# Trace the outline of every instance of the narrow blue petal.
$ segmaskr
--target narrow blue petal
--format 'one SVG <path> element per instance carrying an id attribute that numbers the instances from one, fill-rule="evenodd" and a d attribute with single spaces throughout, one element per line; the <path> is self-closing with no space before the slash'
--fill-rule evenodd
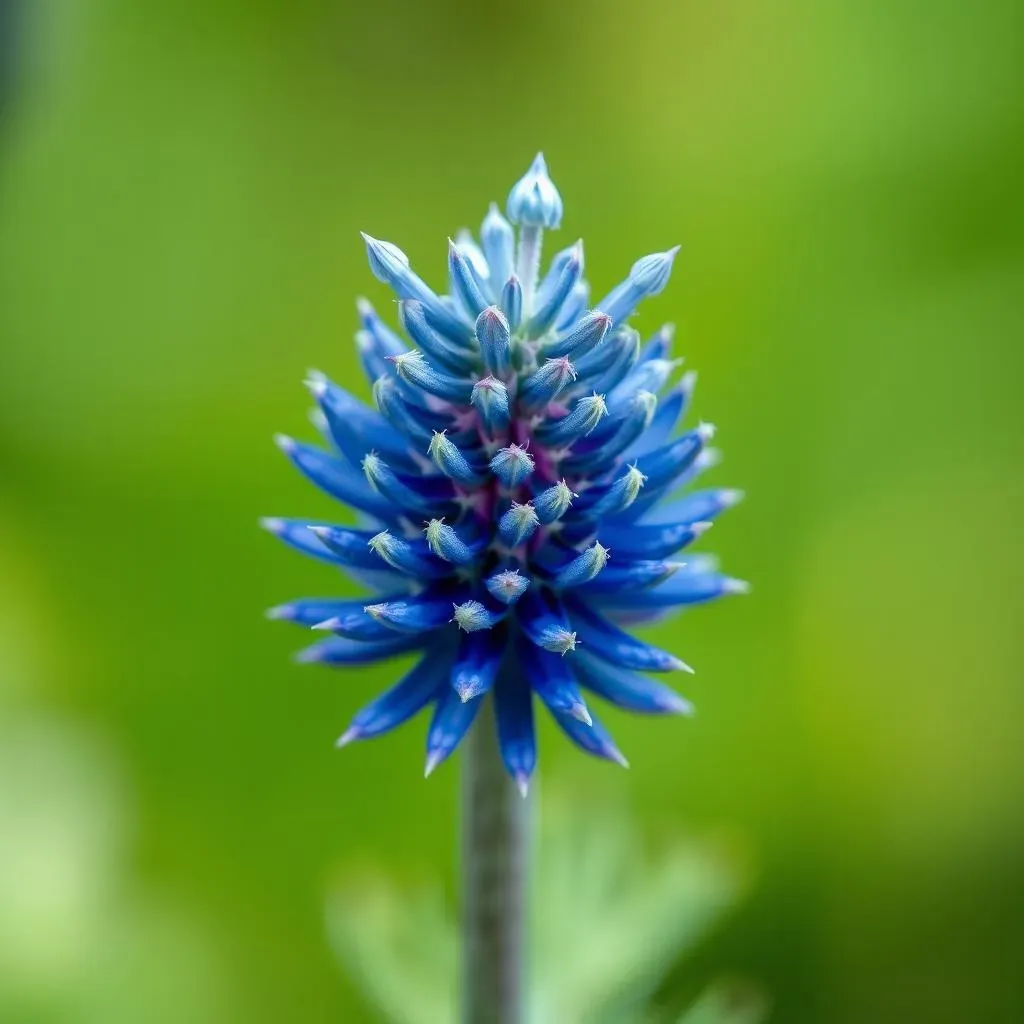
<path id="1" fill-rule="evenodd" d="M 395 634 L 386 640 L 364 642 L 344 637 L 333 637 L 306 648 L 296 654 L 295 660 L 302 663 L 320 663 L 335 666 L 353 666 L 362 665 L 397 656 L 422 647 L 425 641 L 424 637 Z"/>
<path id="2" fill-rule="evenodd" d="M 503 287 L 499 303 L 512 331 L 518 330 L 521 322 L 523 303 L 522 286 L 517 276 L 511 275 Z"/>
<path id="3" fill-rule="evenodd" d="M 428 775 L 455 750 L 473 723 L 483 703 L 481 696 L 464 702 L 451 687 L 445 686 L 438 695 L 432 720 L 427 734 L 425 775 Z"/>
<path id="4" fill-rule="evenodd" d="M 620 414 L 627 408 L 637 393 L 647 391 L 656 394 L 662 389 L 675 369 L 681 364 L 681 360 L 653 359 L 645 362 L 639 362 L 633 369 L 619 384 L 612 388 L 608 395 L 608 406 L 612 415 Z"/>
<path id="5" fill-rule="evenodd" d="M 306 529 L 307 536 L 324 550 L 329 552 L 331 560 L 346 566 L 371 570 L 380 569 L 379 558 L 368 546 L 374 534 L 370 531 L 360 530 L 328 524 L 309 524 Z"/>
<path id="6" fill-rule="evenodd" d="M 572 444 L 575 440 L 588 434 L 599 424 L 607 412 L 604 396 L 596 394 L 580 397 L 567 415 L 557 420 L 549 420 L 541 424 L 535 429 L 534 434 L 542 444 L 550 446 L 563 446 Z"/>
<path id="7" fill-rule="evenodd" d="M 680 563 L 649 559 L 639 559 L 606 567 L 597 577 L 581 584 L 583 594 L 588 597 L 593 594 L 605 594 L 613 592 L 627 602 L 629 594 L 653 586 L 670 578 L 682 567 Z"/>
<path id="8" fill-rule="evenodd" d="M 568 661 L 556 654 L 522 641 L 516 647 L 517 653 L 532 688 L 551 711 L 567 713 L 586 725 L 590 724 L 591 718 L 575 677 Z"/>
<path id="9" fill-rule="evenodd" d="M 518 672 L 506 671 L 500 674 L 494 688 L 496 720 L 500 752 L 507 771 L 525 796 L 529 781 L 535 768 L 537 755 L 533 713 L 532 692 L 528 681 Z"/>
<path id="10" fill-rule="evenodd" d="M 565 589 L 577 587 L 592 580 L 605 569 L 609 555 L 609 551 L 598 542 L 594 543 L 557 572 L 553 580 L 553 585 L 559 589 Z"/>
<path id="11" fill-rule="evenodd" d="M 489 266 L 491 280 L 497 288 L 512 276 L 514 256 L 514 233 L 512 227 L 500 212 L 496 204 L 492 203 L 482 224 L 480 234 L 482 250 Z"/>
<path id="12" fill-rule="evenodd" d="M 464 487 L 478 487 L 485 481 L 482 473 L 452 441 L 442 432 L 435 432 L 432 436 L 428 451 L 434 462 L 445 475 Z"/>
<path id="13" fill-rule="evenodd" d="M 518 619 L 524 633 L 531 642 L 544 649 L 560 655 L 575 650 L 577 642 L 577 634 L 572 630 L 568 616 L 558 600 L 548 591 L 537 589 L 530 589 L 524 594 L 517 606 Z"/>
<path id="14" fill-rule="evenodd" d="M 726 595 L 748 593 L 749 587 L 748 583 L 714 572 L 689 572 L 681 571 L 662 583 L 643 591 L 629 594 L 611 593 L 594 596 L 594 600 L 610 607 L 634 606 L 638 608 L 653 609 L 704 603 Z"/>
<path id="15" fill-rule="evenodd" d="M 388 373 L 377 378 L 373 386 L 374 402 L 384 418 L 398 431 L 408 437 L 420 447 L 425 448 L 436 429 L 442 428 L 443 424 L 424 415 L 423 411 L 410 406 L 403 395 L 400 384 L 392 374 Z"/>
<path id="16" fill-rule="evenodd" d="M 340 501 L 388 522 L 393 522 L 399 513 L 392 505 L 373 492 L 358 472 L 345 461 L 311 445 L 298 442 L 284 435 L 278 435 L 275 439 L 278 446 L 305 477 L 326 493 Z"/>
<path id="17" fill-rule="evenodd" d="M 569 620 L 578 634 L 579 642 L 594 654 L 620 667 L 645 671 L 663 671 L 686 670 L 686 665 L 681 660 L 622 631 L 582 601 L 575 600 L 567 605 Z M 638 595 L 632 593 L 624 599 L 628 602 L 639 600 Z"/>
<path id="18" fill-rule="evenodd" d="M 311 627 L 333 618 L 363 613 L 366 599 L 312 598 L 303 598 L 291 601 L 268 610 L 266 614 L 268 618 L 292 622 L 302 626 Z"/>
<path id="19" fill-rule="evenodd" d="M 399 303 L 399 316 L 403 326 L 413 341 L 423 352 L 426 356 L 450 372 L 460 376 L 470 373 L 474 362 L 474 354 L 471 350 L 457 345 L 436 331 L 429 323 L 423 304 L 415 300 L 404 300 Z"/>
<path id="20" fill-rule="evenodd" d="M 613 290 L 598 306 L 604 310 L 618 323 L 630 316 L 637 306 L 644 298 L 658 294 L 664 289 L 670 276 L 673 262 L 679 247 L 677 246 L 665 252 L 652 254 L 641 258 L 634 264 L 627 279 Z"/>
<path id="21" fill-rule="evenodd" d="M 634 465 L 626 468 L 625 472 L 610 485 L 592 488 L 583 493 L 578 503 L 579 509 L 590 518 L 598 518 L 613 515 L 626 509 L 633 505 L 646 483 L 646 476 Z"/>
<path id="22" fill-rule="evenodd" d="M 393 243 L 383 242 L 363 233 L 372 272 L 379 280 L 393 288 L 401 299 L 414 299 L 423 303 L 436 327 L 452 337 L 457 337 L 466 329 L 457 316 L 441 302 L 439 298 L 410 268 L 407 256 Z"/>
<path id="23" fill-rule="evenodd" d="M 511 355 L 511 331 L 509 322 L 498 306 L 488 306 L 476 317 L 475 332 L 485 366 L 490 373 L 499 376 L 505 375 L 509 371 Z"/>
<path id="24" fill-rule="evenodd" d="M 631 460 L 663 445 L 671 436 L 675 427 L 684 417 L 691 401 L 697 377 L 695 371 L 688 371 L 674 387 L 659 402 L 658 408 L 649 427 L 635 443 L 623 453 L 623 458 Z"/>
<path id="25" fill-rule="evenodd" d="M 574 454 L 562 463 L 562 469 L 569 475 L 588 474 L 609 466 L 650 426 L 657 404 L 657 397 L 650 392 L 640 391 L 632 400 L 611 436 L 601 443 L 595 445 L 592 450 L 579 455 Z"/>
<path id="26" fill-rule="evenodd" d="M 416 465 L 409 453 L 409 441 L 397 431 L 376 411 L 369 408 L 350 394 L 320 374 L 314 374 L 306 383 L 323 414 L 332 442 L 354 467 L 358 467 L 364 455 L 374 447 L 385 452 L 392 461 L 410 467 Z"/>
<path id="27" fill-rule="evenodd" d="M 568 357 L 562 356 L 548 359 L 522 382 L 519 395 L 521 408 L 526 412 L 540 410 L 553 400 L 572 382 L 576 380 L 576 371 Z"/>
<path id="28" fill-rule="evenodd" d="M 552 342 L 543 347 L 544 354 L 549 357 L 568 356 L 576 361 L 594 349 L 603 342 L 612 324 L 611 318 L 601 311 L 592 311 L 584 316 L 569 330 L 559 336 Z"/>
<path id="29" fill-rule="evenodd" d="M 445 681 L 449 668 L 449 659 L 433 652 L 428 654 L 396 684 L 358 712 L 349 727 L 338 740 L 338 747 L 354 740 L 374 737 L 384 734 L 406 721 L 425 707 Z"/>
<path id="30" fill-rule="evenodd" d="M 414 597 L 398 597 L 366 605 L 363 609 L 367 615 L 387 629 L 402 633 L 417 634 L 441 628 L 450 621 L 452 601 L 450 597 L 440 598 Z"/>
<path id="31" fill-rule="evenodd" d="M 367 481 L 373 489 L 408 515 L 434 515 L 445 510 L 455 496 L 446 481 L 445 486 L 439 487 L 434 482 L 428 483 L 428 478 L 409 477 L 404 480 L 372 451 L 363 458 L 362 467 Z"/>
<path id="32" fill-rule="evenodd" d="M 475 632 L 462 635 L 457 655 L 453 664 L 450 677 L 451 687 L 462 701 L 468 701 L 487 692 L 492 688 L 500 666 L 506 639 L 504 630 L 496 630 Z"/>
<path id="33" fill-rule="evenodd" d="M 457 530 L 438 519 L 431 519 L 425 530 L 427 543 L 435 554 L 446 561 L 458 565 L 468 565 L 477 559 L 486 545 L 484 537 L 470 535 L 468 530 Z"/>
<path id="34" fill-rule="evenodd" d="M 734 506 L 744 497 L 743 492 L 737 489 L 719 488 L 692 492 L 677 500 L 656 506 L 653 510 L 643 517 L 642 524 L 638 527 L 642 530 L 655 525 L 662 526 L 666 524 L 679 525 L 710 521 L 722 512 Z M 629 530 L 637 528 L 630 525 Z"/>
<path id="35" fill-rule="evenodd" d="M 555 324 L 555 332 L 562 333 L 570 330 L 584 315 L 588 306 L 590 295 L 589 285 L 584 281 L 580 281 L 575 286 L 564 304 Z"/>
<path id="36" fill-rule="evenodd" d="M 431 365 L 419 351 L 410 351 L 401 355 L 388 357 L 388 361 L 393 365 L 396 375 L 402 380 L 429 394 L 450 402 L 461 405 L 469 405 L 472 389 L 472 381 L 444 374 Z"/>
<path id="37" fill-rule="evenodd" d="M 654 714 L 692 714 L 693 706 L 668 686 L 632 671 L 614 666 L 581 647 L 572 664 L 576 677 L 584 686 L 616 706 L 632 712 Z"/>
<path id="38" fill-rule="evenodd" d="M 538 297 L 537 307 L 529 322 L 528 331 L 531 336 L 537 337 L 545 333 L 548 329 L 559 317 L 565 304 L 581 276 L 583 264 L 582 243 L 577 243 L 561 270 L 557 279 L 547 294 L 541 293 Z"/>
<path id="39" fill-rule="evenodd" d="M 486 285 L 480 281 L 472 263 L 453 241 L 449 238 L 448 264 L 450 285 L 452 293 L 464 307 L 471 318 L 475 319 L 488 304 L 486 293 Z"/>
<path id="40" fill-rule="evenodd" d="M 437 579 L 451 574 L 452 567 L 436 556 L 425 542 L 405 540 L 394 536 L 387 531 L 382 531 L 371 538 L 368 543 L 369 548 L 387 563 L 401 572 L 418 579 L 425 580 Z"/>
<path id="41" fill-rule="evenodd" d="M 353 641 L 376 643 L 387 642 L 393 638 L 395 631 L 371 616 L 362 608 L 329 617 L 311 626 L 314 630 L 332 633 L 337 636 Z"/>
<path id="42" fill-rule="evenodd" d="M 567 712 L 551 710 L 557 724 L 573 743 L 586 752 L 600 758 L 614 762 L 624 767 L 628 767 L 628 762 L 615 744 L 611 736 L 601 723 L 591 715 L 591 721 L 588 725 Z"/>
<path id="43" fill-rule="evenodd" d="M 686 547 L 707 531 L 711 524 L 705 521 L 672 523 L 601 525 L 601 537 L 616 553 L 626 559 L 634 558 L 661 559 Z"/>
<path id="44" fill-rule="evenodd" d="M 666 487 L 690 467 L 712 436 L 714 430 L 708 425 L 703 425 L 682 435 L 679 439 L 638 458 L 636 464 L 637 468 L 647 479 L 647 486 L 651 489 Z"/>
<path id="45" fill-rule="evenodd" d="M 373 343 L 375 349 L 383 356 L 400 354 L 406 349 L 406 345 L 402 338 L 385 324 L 368 300 L 361 298 L 357 300 L 357 310 L 363 330 L 368 334 Z"/>

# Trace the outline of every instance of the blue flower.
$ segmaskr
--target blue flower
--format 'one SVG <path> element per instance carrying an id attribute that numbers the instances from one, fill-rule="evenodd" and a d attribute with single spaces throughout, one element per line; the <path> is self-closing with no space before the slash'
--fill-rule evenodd
<path id="1" fill-rule="evenodd" d="M 671 610 L 747 589 L 745 584 L 720 573 L 710 556 L 688 554 L 689 546 L 742 494 L 728 489 L 682 490 L 715 462 L 710 425 L 680 431 L 696 382 L 692 372 L 665 390 L 678 362 L 669 358 L 672 330 L 664 327 L 645 343 L 625 321 L 641 301 L 666 287 L 676 248 L 634 262 L 626 279 L 590 309 L 580 241 L 555 255 L 543 277 L 539 265 L 541 235 L 561 220 L 562 202 L 540 155 L 507 199 L 510 224 L 493 204 L 482 224 L 479 246 L 466 232 L 448 244 L 449 294 L 439 295 L 414 273 L 399 247 L 364 234 L 372 273 L 396 291 L 404 337 L 387 326 L 366 300 L 359 301 L 358 355 L 373 388 L 375 410 L 318 372 L 307 381 L 326 448 L 278 437 L 278 445 L 305 477 L 360 515 L 357 527 L 292 519 L 264 519 L 264 526 L 295 549 L 338 567 L 374 594 L 368 598 L 307 598 L 279 606 L 268 614 L 330 635 L 299 653 L 298 660 L 349 667 L 414 653 L 414 665 L 399 681 L 356 715 L 338 745 L 383 734 L 430 705 L 427 774 L 456 748 L 491 693 L 506 768 L 524 791 L 537 761 L 533 708 L 537 697 L 570 739 L 588 753 L 624 764 L 625 760 L 587 702 L 590 694 L 637 713 L 689 713 L 689 702 L 647 674 L 690 669 L 680 659 L 629 634 L 622 626 L 653 622 Z"/>

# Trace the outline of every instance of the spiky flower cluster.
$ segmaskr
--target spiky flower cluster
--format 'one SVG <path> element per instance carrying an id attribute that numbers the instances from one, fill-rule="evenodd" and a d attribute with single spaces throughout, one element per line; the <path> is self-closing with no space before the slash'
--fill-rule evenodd
<path id="1" fill-rule="evenodd" d="M 328 450 L 282 437 L 277 442 L 297 468 L 317 486 L 363 515 L 361 528 L 291 519 L 266 519 L 265 526 L 296 549 L 340 567 L 377 594 L 372 601 L 326 598 L 296 600 L 269 613 L 332 635 L 298 654 L 301 661 L 351 667 L 416 651 L 420 659 L 399 682 L 357 714 L 337 743 L 381 735 L 432 704 L 427 743 L 427 773 L 455 749 L 491 692 L 505 767 L 524 791 L 535 765 L 534 694 L 571 740 L 588 752 L 624 764 L 624 758 L 584 700 L 584 689 L 633 712 L 687 713 L 691 705 L 645 673 L 690 670 L 679 658 L 633 637 L 619 626 L 652 621 L 668 610 L 744 590 L 744 585 L 719 573 L 707 555 L 676 559 L 740 493 L 720 488 L 674 494 L 715 461 L 708 424 L 675 435 L 691 398 L 696 377 L 688 372 L 659 399 L 680 361 L 669 358 L 672 330 L 665 326 L 644 344 L 627 322 L 641 300 L 664 290 L 676 249 L 638 259 L 623 282 L 590 309 L 581 241 L 556 254 L 540 279 L 541 235 L 561 222 L 562 202 L 540 155 L 508 196 L 506 219 L 493 204 L 481 227 L 479 244 L 466 232 L 448 245 L 449 295 L 439 296 L 413 272 L 399 247 L 364 235 L 372 273 L 398 293 L 398 315 L 408 341 L 390 329 L 366 301 L 359 301 L 358 355 L 374 390 L 375 411 L 317 372 L 308 381 Z"/>

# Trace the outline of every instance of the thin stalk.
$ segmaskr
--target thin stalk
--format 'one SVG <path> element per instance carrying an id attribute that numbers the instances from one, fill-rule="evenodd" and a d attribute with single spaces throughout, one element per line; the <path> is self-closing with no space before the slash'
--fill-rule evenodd
<path id="1" fill-rule="evenodd" d="M 525 911 L 529 832 L 529 805 L 504 770 L 496 736 L 493 697 L 488 698 L 462 746 L 462 846 L 463 954 L 462 958 L 463 1024 L 523 1024 L 525 1002 Z"/>

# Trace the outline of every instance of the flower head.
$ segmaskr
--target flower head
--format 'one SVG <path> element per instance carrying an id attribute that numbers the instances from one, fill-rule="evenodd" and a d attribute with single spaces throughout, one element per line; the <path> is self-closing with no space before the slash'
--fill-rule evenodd
<path id="1" fill-rule="evenodd" d="M 319 373 L 308 379 L 326 448 L 279 437 L 279 447 L 310 481 L 361 515 L 358 529 L 304 520 L 268 519 L 263 524 L 292 547 L 340 568 L 374 593 L 372 599 L 306 598 L 272 609 L 271 615 L 331 635 L 299 653 L 300 661 L 352 667 L 413 652 L 416 663 L 398 682 L 356 715 L 338 744 L 383 734 L 430 705 L 427 762 L 431 770 L 455 749 L 486 699 L 494 699 L 500 744 L 509 771 L 524 789 L 536 762 L 532 706 L 539 699 L 572 742 L 591 754 L 624 764 L 623 756 L 586 702 L 590 694 L 637 713 L 687 713 L 690 704 L 648 674 L 689 669 L 679 658 L 632 636 L 623 626 L 654 621 L 673 609 L 744 591 L 745 584 L 721 574 L 708 556 L 679 557 L 741 493 L 725 489 L 680 490 L 715 462 L 710 424 L 679 430 L 694 389 L 693 373 L 668 386 L 679 361 L 668 358 L 673 331 L 665 326 L 645 343 L 625 321 L 643 299 L 665 289 L 677 248 L 641 258 L 618 286 L 590 310 L 580 242 L 556 254 L 543 277 L 537 271 L 540 234 L 560 223 L 563 204 L 540 156 L 507 199 L 509 215 L 521 237 L 493 204 L 482 224 L 479 245 L 465 233 L 448 245 L 449 294 L 439 295 L 414 273 L 399 247 L 364 234 L 372 273 L 396 291 L 404 337 L 385 324 L 365 299 L 359 302 L 358 352 L 373 389 L 374 410 Z"/>

